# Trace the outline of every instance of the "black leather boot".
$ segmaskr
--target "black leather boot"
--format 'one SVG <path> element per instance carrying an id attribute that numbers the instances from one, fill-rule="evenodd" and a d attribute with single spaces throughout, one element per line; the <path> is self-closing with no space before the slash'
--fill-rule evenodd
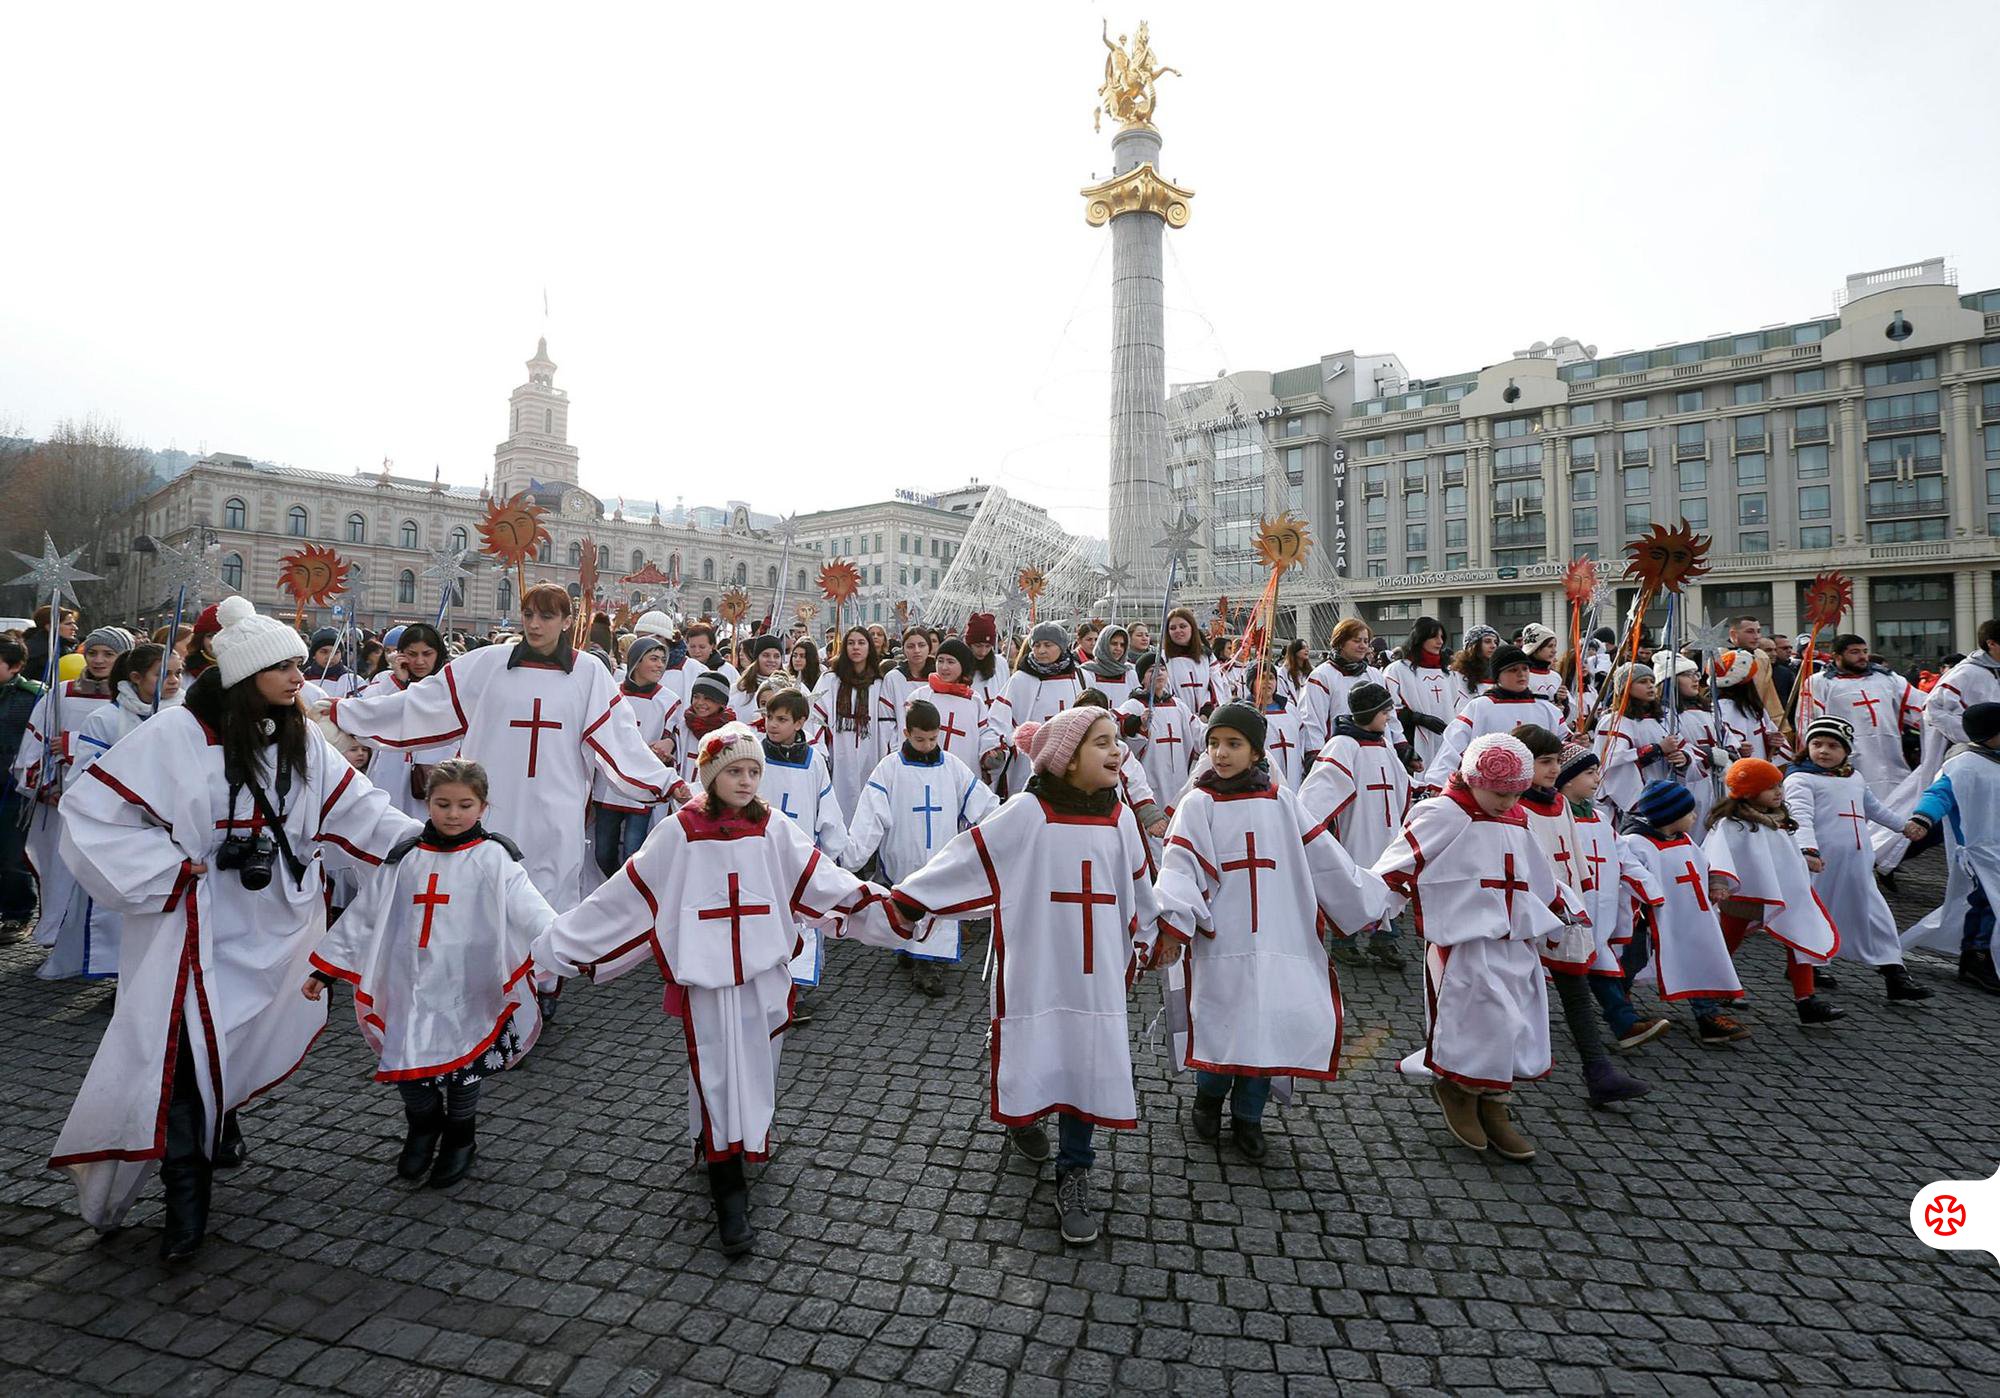
<path id="1" fill-rule="evenodd" d="M 721 1162 L 711 1162 L 708 1167 L 709 1183 L 717 1214 L 719 1247 L 726 1256 L 733 1257 L 741 1255 L 749 1250 L 755 1233 L 747 1218 L 747 1189 L 741 1157 Z"/>
<path id="2" fill-rule="evenodd" d="M 445 1125 L 444 1111 L 439 1107 L 423 1113 L 406 1110 L 406 1137 L 397 1165 L 397 1173 L 402 1179 L 413 1181 L 422 1180 L 431 1169 Z"/>
<path id="3" fill-rule="evenodd" d="M 429 1177 L 429 1188 L 444 1188 L 456 1183 L 467 1173 L 475 1158 L 476 1118 L 453 1120 L 447 1118 L 443 1126 L 441 1144 Z"/>
<path id="4" fill-rule="evenodd" d="M 214 1156 L 215 1168 L 230 1169 L 239 1167 L 249 1159 L 246 1143 L 241 1132 L 237 1112 L 233 1110 L 225 1113 L 221 1138 Z"/>
<path id="5" fill-rule="evenodd" d="M 205 1112 L 192 1068 L 188 1044 L 182 1039 L 168 1111 L 164 1158 L 161 1169 L 165 1207 L 159 1253 L 164 1262 L 179 1263 L 191 1258 L 203 1245 L 210 1204 L 213 1166 L 205 1150 Z"/>

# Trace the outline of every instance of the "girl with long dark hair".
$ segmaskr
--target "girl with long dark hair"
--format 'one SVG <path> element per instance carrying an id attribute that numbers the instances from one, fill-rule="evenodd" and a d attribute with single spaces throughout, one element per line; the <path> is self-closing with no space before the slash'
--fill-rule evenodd
<path id="1" fill-rule="evenodd" d="M 844 821 L 852 819 L 863 785 L 888 749 L 895 725 L 883 722 L 879 709 L 882 682 L 878 679 L 881 658 L 869 630 L 857 625 L 848 628 L 843 637 L 840 652 L 826 671 L 815 698 L 816 715 L 829 733 L 829 762 Z"/>

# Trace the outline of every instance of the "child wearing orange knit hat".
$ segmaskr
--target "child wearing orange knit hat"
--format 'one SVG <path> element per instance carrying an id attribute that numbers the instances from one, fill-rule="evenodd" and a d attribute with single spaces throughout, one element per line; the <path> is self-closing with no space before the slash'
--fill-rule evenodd
<path id="1" fill-rule="evenodd" d="M 1709 817 L 1709 833 L 1703 847 L 1710 864 L 1710 889 L 1732 954 L 1751 931 L 1767 932 L 1787 948 L 1788 974 L 1801 1024 L 1810 1026 L 1828 1025 L 1843 1017 L 1843 1011 L 1816 995 L 1816 967 L 1831 959 L 1839 945 L 1838 931 L 1813 892 L 1812 876 L 1796 840 L 1796 825 L 1785 804 L 1782 771 L 1765 759 L 1750 757 L 1732 762 L 1725 775 L 1726 798 L 1716 804 Z"/>

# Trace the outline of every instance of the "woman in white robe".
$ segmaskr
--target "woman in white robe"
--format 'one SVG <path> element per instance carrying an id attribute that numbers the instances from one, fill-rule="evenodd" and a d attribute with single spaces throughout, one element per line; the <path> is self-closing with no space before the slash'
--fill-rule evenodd
<path id="1" fill-rule="evenodd" d="M 884 720 L 880 710 L 882 683 L 878 676 L 880 658 L 866 629 L 858 626 L 849 628 L 843 637 L 841 655 L 825 670 L 813 707 L 844 822 L 851 822 L 863 786 L 882 757 L 889 751 L 896 725 Z"/>

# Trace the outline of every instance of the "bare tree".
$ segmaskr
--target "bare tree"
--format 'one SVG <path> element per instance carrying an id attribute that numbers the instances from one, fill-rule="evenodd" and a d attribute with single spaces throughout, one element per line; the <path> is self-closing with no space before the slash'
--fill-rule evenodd
<path id="1" fill-rule="evenodd" d="M 0 545 L 33 555 L 39 554 L 44 530 L 52 537 L 58 550 L 86 549 L 78 564 L 108 576 L 105 582 L 79 584 L 78 597 L 88 613 L 112 605 L 115 584 L 111 581 L 113 542 L 121 538 L 120 525 L 153 484 L 143 452 L 124 438 L 117 424 L 89 417 L 60 421 L 45 440 L 34 444 L 10 462 L 0 463 L 9 509 L 0 515 Z M 24 611 L 45 599 L 29 601 Z"/>

